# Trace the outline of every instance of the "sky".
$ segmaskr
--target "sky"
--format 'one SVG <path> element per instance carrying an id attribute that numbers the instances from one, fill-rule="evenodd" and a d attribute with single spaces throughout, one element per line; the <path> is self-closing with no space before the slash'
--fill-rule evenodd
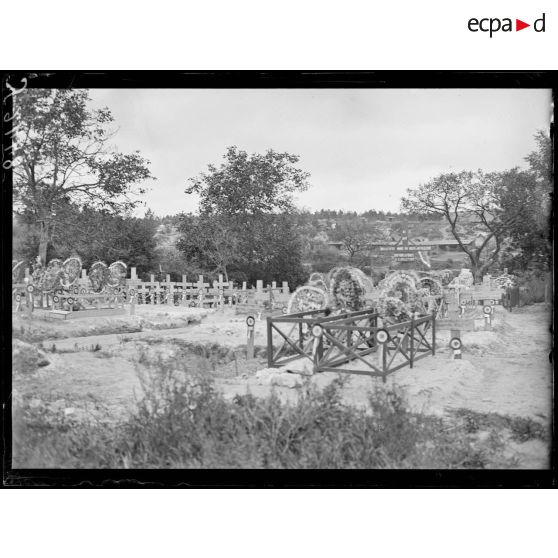
<path id="1" fill-rule="evenodd" d="M 264 153 L 268 148 L 299 155 L 298 167 L 310 173 L 310 189 L 296 196 L 297 206 L 310 210 L 325 209 L 364 211 L 371 209 L 396 212 L 406 189 L 415 187 L 443 172 L 470 170 L 498 171 L 525 165 L 524 157 L 535 148 L 534 135 L 538 129 L 548 130 L 551 112 L 551 92 L 541 89 L 137 89 L 91 89 L 92 107 L 109 107 L 119 130 L 112 140 L 113 146 L 125 153 L 137 150 L 151 162 L 150 168 L 157 181 L 148 181 L 149 192 L 142 198 L 146 206 L 160 216 L 196 211 L 198 198 L 184 193 L 188 179 L 206 171 L 208 163 L 219 164 L 228 146 L 234 145 L 250 153 Z"/>

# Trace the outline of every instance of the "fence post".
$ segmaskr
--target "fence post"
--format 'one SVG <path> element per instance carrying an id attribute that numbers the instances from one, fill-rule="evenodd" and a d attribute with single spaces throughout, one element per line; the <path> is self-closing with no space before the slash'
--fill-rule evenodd
<path id="1" fill-rule="evenodd" d="M 385 353 L 385 343 L 377 343 L 378 351 L 378 366 L 381 367 L 383 373 L 384 373 L 383 380 L 385 383 L 385 367 L 386 361 L 384 353 Z M 376 330 L 383 327 L 383 320 L 377 316 L 376 321 Z M 376 331 L 373 332 L 376 334 Z"/>
<path id="2" fill-rule="evenodd" d="M 315 373 L 319 372 L 319 364 L 323 357 L 323 335 L 318 336 L 320 337 L 315 337 L 313 343 L 314 343 L 313 348 L 313 372 Z"/>
<path id="3" fill-rule="evenodd" d="M 254 317 L 250 315 L 247 318 L 247 360 L 252 360 L 254 357 L 254 326 L 255 322 Z"/>
<path id="4" fill-rule="evenodd" d="M 171 305 L 174 306 L 174 294 L 173 285 L 170 280 L 170 274 L 166 274 L 166 286 L 167 302 L 166 300 L 167 305 Z"/>
<path id="5" fill-rule="evenodd" d="M 435 356 L 436 340 L 436 314 L 435 310 L 432 314 L 432 355 Z"/>
<path id="6" fill-rule="evenodd" d="M 386 380 L 388 372 L 386 369 L 387 365 L 387 350 L 386 343 L 381 343 L 383 344 L 380 344 L 381 357 L 382 367 L 383 376 L 382 377 L 383 383 L 386 383 Z"/>
<path id="7" fill-rule="evenodd" d="M 28 317 L 31 318 L 32 316 L 33 309 L 34 305 L 34 301 L 33 292 L 27 292 L 26 290 L 27 305 Z"/>
<path id="8" fill-rule="evenodd" d="M 413 357 L 414 349 L 414 330 L 415 326 L 414 313 L 411 317 L 410 336 L 410 366 L 411 370 L 413 368 L 413 364 L 414 356 Z"/>
<path id="9" fill-rule="evenodd" d="M 155 304 L 157 303 L 157 299 L 158 293 L 153 284 L 155 282 L 155 278 L 154 274 L 150 274 L 150 278 L 149 295 L 150 304 Z"/>
<path id="10" fill-rule="evenodd" d="M 267 320 L 267 348 L 268 366 L 269 368 L 273 367 L 273 351 L 272 328 L 272 317 L 268 315 Z"/>

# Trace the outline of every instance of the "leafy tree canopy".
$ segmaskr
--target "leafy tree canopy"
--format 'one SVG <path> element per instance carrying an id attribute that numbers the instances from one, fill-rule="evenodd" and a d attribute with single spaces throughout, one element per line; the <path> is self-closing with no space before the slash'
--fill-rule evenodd
<path id="1" fill-rule="evenodd" d="M 293 166 L 300 160 L 297 156 L 286 153 L 278 153 L 271 149 L 264 154 L 254 154 L 250 155 L 234 146 L 228 148 L 224 156 L 225 162 L 218 167 L 209 164 L 208 171 L 190 180 L 190 186 L 184 191 L 188 194 L 196 193 L 200 195 L 200 213 L 228 215 L 239 215 L 284 212 L 292 212 L 294 208 L 292 194 L 307 189 L 309 174 Z"/>
<path id="2" fill-rule="evenodd" d="M 191 180 L 186 193 L 200 195 L 199 215 L 182 217 L 180 228 L 182 237 L 177 245 L 185 255 L 210 271 L 217 271 L 232 279 L 254 281 L 288 280 L 293 287 L 302 281 L 304 274 L 301 263 L 302 249 L 293 197 L 294 192 L 306 190 L 308 174 L 294 166 L 299 160 L 297 156 L 286 153 L 278 153 L 270 149 L 264 154 L 249 154 L 235 147 L 229 147 L 220 166 L 209 165 L 208 171 Z"/>
<path id="3" fill-rule="evenodd" d="M 34 221 L 39 228 L 39 256 L 43 263 L 56 226 L 64 226 L 62 215 L 64 207 L 70 204 L 75 206 L 106 210 L 113 213 L 127 212 L 140 202 L 134 195 L 145 193 L 144 182 L 152 177 L 148 168 L 149 163 L 139 153 L 123 154 L 112 148 L 108 143 L 115 133 L 111 128 L 113 117 L 107 108 L 96 110 L 89 109 L 89 96 L 87 90 L 29 89 L 19 95 L 15 101 L 13 151 L 14 205 L 16 211 Z"/>

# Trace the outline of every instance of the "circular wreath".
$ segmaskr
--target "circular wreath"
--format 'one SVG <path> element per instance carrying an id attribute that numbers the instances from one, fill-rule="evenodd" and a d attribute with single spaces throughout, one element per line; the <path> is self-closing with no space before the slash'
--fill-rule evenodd
<path id="1" fill-rule="evenodd" d="M 332 275 L 330 285 L 330 298 L 333 300 L 336 307 L 353 311 L 357 311 L 363 309 L 366 305 L 365 297 L 367 284 L 363 277 L 365 277 L 359 269 L 357 273 L 354 268 L 340 268 Z"/>
<path id="2" fill-rule="evenodd" d="M 404 322 L 410 320 L 412 315 L 412 309 L 404 302 L 401 299 L 390 296 L 384 296 L 379 299 L 378 311 L 388 326 L 390 324 Z"/>
<path id="3" fill-rule="evenodd" d="M 428 291 L 430 295 L 439 296 L 442 294 L 443 288 L 441 283 L 437 280 L 431 277 L 422 277 L 419 281 L 419 287 Z"/>
<path id="4" fill-rule="evenodd" d="M 406 303 L 412 301 L 416 295 L 417 285 L 420 284 L 420 279 L 417 274 L 411 271 L 395 271 L 386 277 L 379 285 L 385 296 L 399 299 Z"/>
<path id="5" fill-rule="evenodd" d="M 332 280 L 336 273 L 342 269 L 344 268 L 340 267 L 334 267 L 328 272 L 326 277 L 326 281 L 325 281 L 327 285 L 331 286 Z"/>
<path id="6" fill-rule="evenodd" d="M 308 284 L 314 287 L 316 283 L 321 284 L 326 284 L 326 278 L 323 273 L 317 272 L 313 272 L 310 276 L 308 280 Z"/>
<path id="7" fill-rule="evenodd" d="M 127 265 L 121 261 L 117 261 L 112 263 L 109 267 L 109 277 L 108 282 L 109 286 L 114 287 L 124 286 L 126 278 L 127 272 Z"/>
<path id="8" fill-rule="evenodd" d="M 325 281 L 319 280 L 317 280 L 313 282 L 309 285 L 320 289 L 326 292 L 328 291 L 327 283 L 326 285 Z"/>
<path id="9" fill-rule="evenodd" d="M 297 288 L 290 298 L 288 303 L 287 310 L 288 314 L 299 312 L 303 312 L 322 309 L 327 307 L 329 303 L 327 292 L 320 288 L 312 286 L 302 286 Z"/>
<path id="10" fill-rule="evenodd" d="M 40 279 L 38 285 L 40 289 L 46 292 L 51 292 L 57 289 L 61 285 L 62 262 L 60 259 L 54 259 L 49 262 Z"/>
<path id="11" fill-rule="evenodd" d="M 82 263 L 79 257 L 73 256 L 66 259 L 62 265 L 61 275 L 60 282 L 64 289 L 68 289 L 77 283 L 80 276 L 82 267 Z"/>
<path id="12" fill-rule="evenodd" d="M 104 290 L 108 283 L 110 276 L 110 272 L 107 266 L 104 262 L 99 261 L 92 264 L 88 274 L 92 292 L 100 292 Z"/>

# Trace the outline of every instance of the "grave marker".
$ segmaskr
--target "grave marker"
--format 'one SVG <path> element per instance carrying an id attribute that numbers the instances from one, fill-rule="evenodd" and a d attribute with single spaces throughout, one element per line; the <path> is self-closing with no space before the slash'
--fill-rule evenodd
<path id="1" fill-rule="evenodd" d="M 254 358 L 254 331 L 255 321 L 254 316 L 250 315 L 246 317 L 247 331 L 247 360 L 250 360 Z"/>
<path id="2" fill-rule="evenodd" d="M 453 351 L 453 359 L 462 359 L 461 351 L 462 343 L 460 337 L 460 331 L 452 328 L 451 333 L 451 338 L 449 343 L 450 347 Z"/>
<path id="3" fill-rule="evenodd" d="M 195 285 L 198 290 L 198 305 L 199 307 L 203 307 L 204 296 L 206 287 L 209 287 L 209 283 L 204 283 L 203 279 L 203 275 L 199 275 L 198 281 Z"/>
<path id="4" fill-rule="evenodd" d="M 228 281 L 226 282 L 223 281 L 223 275 L 219 273 L 218 277 L 218 281 L 213 281 L 213 288 L 218 290 L 218 296 L 217 303 L 223 310 L 224 294 L 224 288 L 229 287 L 230 283 Z"/>

